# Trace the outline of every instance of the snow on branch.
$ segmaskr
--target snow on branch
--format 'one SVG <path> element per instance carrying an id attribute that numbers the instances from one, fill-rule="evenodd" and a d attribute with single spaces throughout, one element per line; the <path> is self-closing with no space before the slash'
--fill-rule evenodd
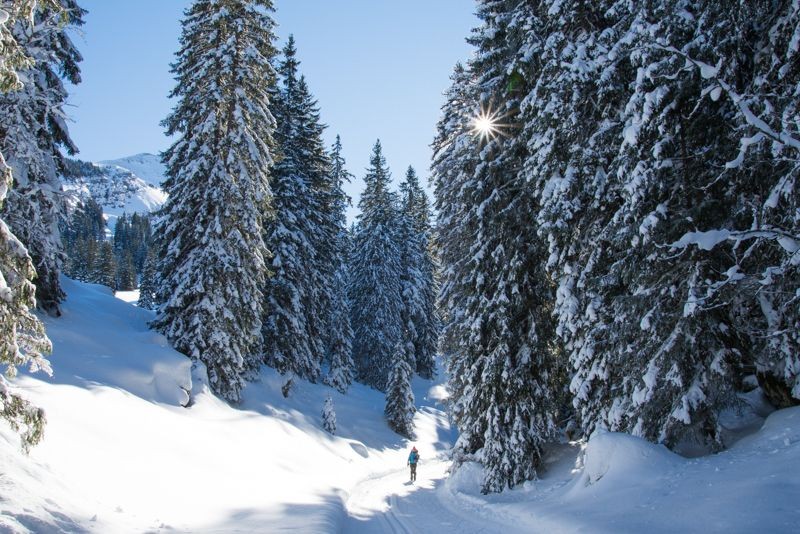
<path id="1" fill-rule="evenodd" d="M 768 226 L 757 229 L 742 231 L 719 229 L 704 231 L 687 232 L 680 239 L 668 246 L 677 249 L 684 249 L 696 244 L 700 249 L 710 251 L 720 243 L 729 240 L 739 242 L 751 239 L 760 238 L 777 240 L 781 247 L 788 253 L 795 256 L 791 259 L 793 264 L 800 263 L 800 237 L 777 227 Z"/>
<path id="2" fill-rule="evenodd" d="M 719 76 L 720 64 L 712 66 L 694 58 L 672 46 L 656 44 L 651 45 L 661 50 L 679 55 L 698 68 L 702 77 L 709 80 L 713 80 L 731 99 L 738 108 L 746 122 L 757 129 L 760 133 L 780 143 L 800 152 L 800 140 L 786 131 L 777 132 L 765 121 L 756 115 L 750 108 L 745 98 L 739 94 L 725 81 Z M 743 139 L 742 144 L 742 152 L 746 152 L 748 147 L 761 139 L 756 136 Z M 742 156 L 730 164 L 736 166 L 735 164 Z"/>

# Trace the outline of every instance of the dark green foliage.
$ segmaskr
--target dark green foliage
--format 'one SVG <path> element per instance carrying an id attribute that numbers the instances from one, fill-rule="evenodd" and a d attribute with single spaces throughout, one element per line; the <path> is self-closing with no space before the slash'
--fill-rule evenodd
<path id="1" fill-rule="evenodd" d="M 75 207 L 71 218 L 67 223 L 62 223 L 61 236 L 67 260 L 64 268 L 65 274 L 77 280 L 85 282 L 97 282 L 93 277 L 93 269 L 100 244 L 105 240 L 106 225 L 101 206 L 91 198 L 81 202 Z"/>
<path id="2" fill-rule="evenodd" d="M 148 253 L 144 263 L 139 286 L 139 293 L 138 306 L 142 308 L 152 310 L 156 308 L 157 283 L 156 260 L 152 248 Z"/>
<path id="3" fill-rule="evenodd" d="M 104 241 L 99 244 L 98 252 L 95 257 L 89 281 L 106 286 L 113 290 L 117 289 L 117 263 L 112 244 L 108 241 Z"/>
<path id="4" fill-rule="evenodd" d="M 403 270 L 401 248 L 398 242 L 398 208 L 395 196 L 389 189 L 391 177 L 379 141 L 375 145 L 364 181 L 366 186 L 359 203 L 361 211 L 355 231 L 351 261 L 351 281 L 350 285 L 351 323 L 353 330 L 353 356 L 356 366 L 358 380 L 385 392 L 397 344 L 404 340 L 402 282 Z"/>

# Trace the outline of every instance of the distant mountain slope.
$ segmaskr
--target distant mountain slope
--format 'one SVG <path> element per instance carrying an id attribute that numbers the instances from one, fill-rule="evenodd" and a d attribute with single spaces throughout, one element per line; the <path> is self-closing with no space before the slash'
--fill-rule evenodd
<path id="1" fill-rule="evenodd" d="M 68 203 L 73 207 L 79 200 L 92 196 L 102 207 L 109 220 L 109 226 L 113 227 L 117 217 L 124 213 L 150 213 L 160 208 L 168 198 L 160 186 L 164 176 L 165 170 L 158 156 L 151 154 L 139 154 L 129 157 L 97 163 L 69 160 L 67 170 L 62 179 L 64 189 L 68 195 Z"/>
<path id="2" fill-rule="evenodd" d="M 162 164 L 159 156 L 147 153 L 144 153 L 113 160 L 100 161 L 97 165 L 111 167 L 118 167 L 122 169 L 131 171 L 132 173 L 154 187 L 160 188 L 165 176 L 166 170 L 165 166 Z"/>

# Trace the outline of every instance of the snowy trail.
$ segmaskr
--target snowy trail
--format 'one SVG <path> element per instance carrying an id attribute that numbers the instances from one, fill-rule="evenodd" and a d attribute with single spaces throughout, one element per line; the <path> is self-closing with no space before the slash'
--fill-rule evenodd
<path id="1" fill-rule="evenodd" d="M 404 456 L 399 458 L 401 467 L 376 474 L 359 482 L 351 492 L 345 504 L 346 517 L 342 531 L 346 533 L 382 533 L 409 534 L 433 532 L 456 532 L 460 534 L 481 534 L 497 532 L 498 526 L 497 518 L 484 519 L 478 506 L 469 506 L 450 498 L 443 486 L 451 462 L 447 458 L 454 436 L 445 413 L 433 402 L 423 401 L 416 416 L 417 439 L 413 443 L 420 451 L 422 456 L 418 469 L 418 479 L 412 484 L 409 479 L 409 470 L 405 465 Z M 503 528 L 504 532 L 516 532 L 512 525 Z M 431 395 L 424 398 L 436 397 Z"/>
<path id="2" fill-rule="evenodd" d="M 413 484 L 408 481 L 408 469 L 400 469 L 361 482 L 351 494 L 346 504 L 347 518 L 342 532 L 358 534 L 378 532 L 400 534 L 410 534 L 430 532 L 457 532 L 461 534 L 475 534 L 497 532 L 498 524 L 484 521 L 463 510 L 453 509 L 440 498 L 440 489 L 450 462 L 443 459 L 436 459 L 420 464 L 417 482 Z"/>

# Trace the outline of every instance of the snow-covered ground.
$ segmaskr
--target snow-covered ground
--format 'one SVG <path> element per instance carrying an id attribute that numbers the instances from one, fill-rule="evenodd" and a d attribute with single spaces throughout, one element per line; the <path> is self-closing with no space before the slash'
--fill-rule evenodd
<path id="1" fill-rule="evenodd" d="M 262 381 L 248 386 L 242 406 L 234 409 L 207 392 L 202 370 L 192 370 L 188 360 L 169 348 L 163 337 L 146 328 L 152 314 L 114 296 L 106 288 L 64 280 L 68 296 L 61 319 L 44 318 L 54 346 L 53 377 L 22 375 L 16 384 L 37 404 L 47 409 L 46 440 L 25 457 L 19 452 L 18 439 L 5 425 L 0 425 L 0 532 L 456 532 L 460 534 L 483 532 L 799 532 L 800 524 L 800 407 L 770 414 L 762 428 L 718 455 L 687 459 L 633 437 L 619 434 L 596 434 L 587 444 L 555 445 L 549 453 L 550 467 L 542 479 L 501 495 L 480 495 L 480 471 L 470 464 L 448 479 L 447 452 L 455 439 L 441 404 L 447 394 L 436 382 L 414 381 L 418 404 L 416 444 L 422 456 L 417 483 L 409 484 L 405 461 L 410 444 L 389 431 L 382 419 L 383 395 L 356 384 L 345 397 L 322 385 L 299 384 L 289 399 L 281 397 L 281 377 L 266 369 Z M 333 395 L 338 423 L 336 437 L 321 430 L 321 411 L 326 395 Z"/>

